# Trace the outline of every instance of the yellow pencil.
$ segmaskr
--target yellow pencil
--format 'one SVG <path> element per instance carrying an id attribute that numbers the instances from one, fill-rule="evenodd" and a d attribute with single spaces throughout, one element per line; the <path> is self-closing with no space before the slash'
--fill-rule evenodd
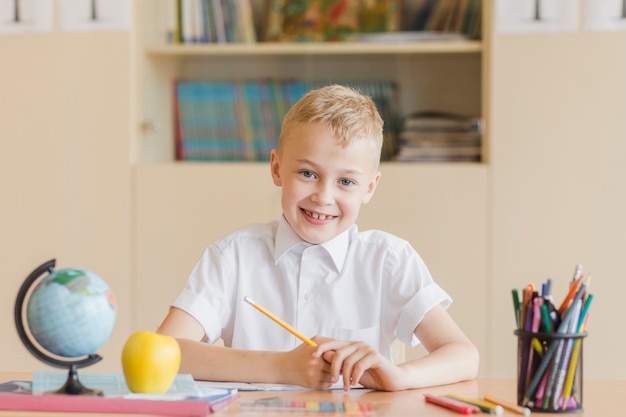
<path id="1" fill-rule="evenodd" d="M 532 338 L 531 341 L 531 343 L 535 350 L 539 355 L 542 355 L 543 353 L 543 347 L 537 338 Z"/>
<path id="2" fill-rule="evenodd" d="M 572 393 L 573 383 L 575 375 L 582 342 L 582 338 L 577 338 L 574 343 L 573 350 L 570 357 L 570 362 L 568 366 L 565 383 L 563 390 L 563 404 L 562 409 L 565 410 L 568 404 Z M 582 322 L 577 329 L 578 333 L 584 332 L 587 318 L 587 312 L 581 313 L 586 317 L 582 317 Z M 590 294 L 587 301 L 587 308 L 594 295 Z"/>
<path id="3" fill-rule="evenodd" d="M 245 301 L 260 311 L 275 322 L 301 340 L 307 345 L 312 346 L 317 346 L 317 344 L 300 333 L 295 329 L 285 322 L 279 318 L 249 297 L 245 295 L 244 300 Z"/>
<path id="4" fill-rule="evenodd" d="M 503 401 L 485 393 L 484 397 L 485 401 L 487 401 L 501 406 L 505 409 L 512 411 L 525 416 L 529 416 L 531 413 L 530 409 L 526 407 L 519 406 L 515 404 Z"/>
<path id="5" fill-rule="evenodd" d="M 569 402 L 571 396 L 576 369 L 582 341 L 583 339 L 579 338 L 575 340 L 573 349 L 568 366 L 565 383 L 563 390 L 563 402 L 562 409 L 565 410 Z"/>

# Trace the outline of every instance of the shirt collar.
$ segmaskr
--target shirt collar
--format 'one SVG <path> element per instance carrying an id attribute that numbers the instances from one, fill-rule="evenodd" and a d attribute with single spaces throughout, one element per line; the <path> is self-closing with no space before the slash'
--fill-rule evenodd
<path id="1" fill-rule="evenodd" d="M 274 260 L 276 265 L 284 254 L 299 246 L 309 247 L 313 245 L 305 241 L 300 238 L 291 227 L 282 215 L 278 223 L 275 240 L 274 255 Z M 357 227 L 354 225 L 349 229 L 332 239 L 319 245 L 320 247 L 324 248 L 331 258 L 338 272 L 342 271 L 346 258 L 352 234 L 356 233 Z"/>

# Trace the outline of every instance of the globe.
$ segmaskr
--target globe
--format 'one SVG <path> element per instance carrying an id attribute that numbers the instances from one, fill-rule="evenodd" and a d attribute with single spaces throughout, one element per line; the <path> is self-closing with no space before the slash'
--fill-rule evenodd
<path id="1" fill-rule="evenodd" d="M 108 284 L 100 276 L 86 269 L 72 268 L 54 270 L 55 259 L 41 265 L 30 274 L 24 282 L 18 294 L 15 307 L 15 320 L 18 333 L 22 341 L 31 353 L 46 364 L 57 367 L 69 368 L 68 382 L 59 392 L 73 394 L 100 394 L 101 392 L 84 388 L 78 379 L 76 369 L 96 363 L 102 358 L 94 353 L 107 342 L 111 335 L 116 321 L 117 307 L 114 295 Z"/>
<path id="2" fill-rule="evenodd" d="M 43 348 L 52 353 L 64 357 L 78 357 L 94 353 L 109 339 L 115 323 L 116 313 L 116 304 L 112 291 L 104 280 L 89 270 L 68 268 L 56 271 L 48 275 L 36 286 L 27 302 L 26 315 L 29 328 L 34 338 Z"/>

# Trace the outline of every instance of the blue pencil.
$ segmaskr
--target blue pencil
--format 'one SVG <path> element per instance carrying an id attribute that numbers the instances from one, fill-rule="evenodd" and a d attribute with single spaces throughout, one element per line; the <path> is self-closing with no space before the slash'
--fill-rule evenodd
<path id="1" fill-rule="evenodd" d="M 552 293 L 551 295 L 553 282 L 552 278 L 548 278 L 546 283 L 546 287 L 544 297 L 547 300 L 552 301 Z"/>

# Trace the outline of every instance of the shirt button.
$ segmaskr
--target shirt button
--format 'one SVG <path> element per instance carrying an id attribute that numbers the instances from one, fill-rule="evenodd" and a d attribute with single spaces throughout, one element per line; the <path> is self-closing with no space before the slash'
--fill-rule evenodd
<path id="1" fill-rule="evenodd" d="M 304 295 L 304 299 L 305 301 L 309 301 L 311 297 L 311 292 L 306 292 Z"/>

